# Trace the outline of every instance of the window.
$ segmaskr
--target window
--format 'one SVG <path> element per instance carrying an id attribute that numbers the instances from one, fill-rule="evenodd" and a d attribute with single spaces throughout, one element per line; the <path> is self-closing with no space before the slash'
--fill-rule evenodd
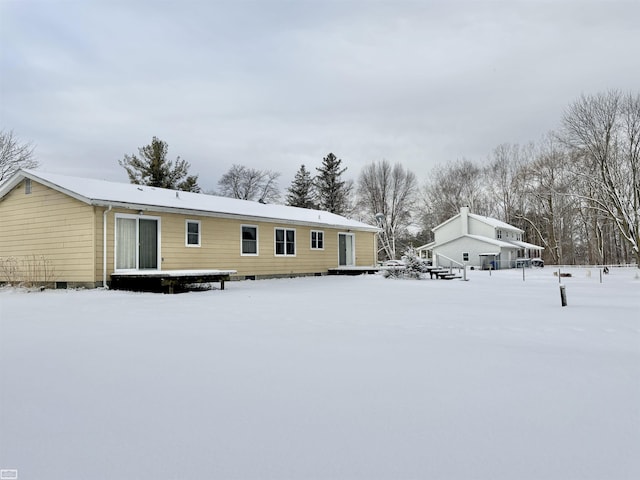
<path id="1" fill-rule="evenodd" d="M 311 249 L 314 250 L 323 250 L 324 248 L 324 232 L 322 231 L 311 231 Z"/>
<path id="2" fill-rule="evenodd" d="M 469 261 L 469 253 L 467 252 L 463 252 L 462 255 L 463 261 L 465 261 L 465 262 Z"/>
<path id="3" fill-rule="evenodd" d="M 186 239 L 185 239 L 187 247 L 200 247 L 201 243 L 200 234 L 200 221 L 190 220 L 186 220 Z"/>
<path id="4" fill-rule="evenodd" d="M 286 256 L 293 256 L 296 254 L 295 249 L 295 230 L 291 229 L 277 228 L 275 230 L 275 255 Z"/>
<path id="5" fill-rule="evenodd" d="M 501 239 L 502 237 L 502 230 L 498 229 L 497 232 L 497 239 Z"/>
<path id="6" fill-rule="evenodd" d="M 258 255 L 258 230 L 257 226 L 243 225 L 241 227 L 241 255 Z"/>
<path id="7" fill-rule="evenodd" d="M 32 184 L 31 179 L 25 179 L 25 194 L 31 194 L 32 190 Z"/>

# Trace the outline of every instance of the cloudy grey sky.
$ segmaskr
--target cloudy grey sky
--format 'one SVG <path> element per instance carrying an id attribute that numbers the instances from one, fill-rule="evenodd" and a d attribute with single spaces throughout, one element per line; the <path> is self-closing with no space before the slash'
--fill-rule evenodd
<path id="1" fill-rule="evenodd" d="M 313 170 L 330 151 L 345 162 L 350 177 L 355 179 L 364 164 L 383 159 L 401 163 L 425 180 L 433 166 L 464 158 L 483 162 L 500 143 L 527 143 L 558 127 L 563 110 L 579 96 L 614 89 L 637 92 L 640 85 L 640 1 L 634 0 L 532 1 L 276 0 L 232 1 L 182 0 L 0 0 L 0 127 L 35 145 L 37 158 L 46 171 L 119 181 L 128 181 L 117 161 L 157 136 L 169 144 L 169 157 L 187 159 L 205 191 L 214 189 L 219 178 L 233 163 L 282 172 L 280 187 L 286 188 L 301 163 Z"/>

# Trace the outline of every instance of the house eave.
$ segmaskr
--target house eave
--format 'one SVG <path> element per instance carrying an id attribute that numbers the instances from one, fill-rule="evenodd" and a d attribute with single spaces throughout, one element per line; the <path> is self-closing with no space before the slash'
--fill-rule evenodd
<path id="1" fill-rule="evenodd" d="M 374 227 L 370 228 L 355 226 L 334 224 L 270 217 L 255 216 L 242 214 L 237 214 L 194 209 L 184 209 L 172 207 L 149 205 L 151 204 L 138 204 L 105 200 L 90 200 L 89 203 L 93 206 L 106 208 L 110 207 L 145 212 L 152 212 L 176 214 L 198 216 L 214 218 L 229 219 L 251 222 L 265 222 L 269 223 L 302 226 L 311 226 L 317 228 L 328 228 L 346 231 L 362 231 L 378 233 L 379 229 Z"/>

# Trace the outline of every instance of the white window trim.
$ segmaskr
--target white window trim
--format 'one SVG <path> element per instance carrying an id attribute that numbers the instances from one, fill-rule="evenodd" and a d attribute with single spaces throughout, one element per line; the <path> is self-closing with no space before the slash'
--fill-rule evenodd
<path id="1" fill-rule="evenodd" d="M 277 257 L 296 257 L 298 254 L 298 233 L 295 228 L 283 227 L 273 227 L 273 255 Z M 279 230 L 284 230 L 284 253 L 276 253 L 276 232 Z M 294 253 L 287 253 L 287 231 L 289 230 L 293 232 L 293 249 Z"/>
<path id="2" fill-rule="evenodd" d="M 297 234 L 296 229 L 292 228 L 284 227 L 274 227 L 274 256 L 281 257 L 297 257 Z M 285 249 L 285 253 L 281 254 L 276 253 L 276 230 L 284 230 L 285 233 L 284 238 Z M 294 254 L 288 254 L 286 251 L 286 247 L 287 243 L 286 238 L 286 231 L 294 231 Z"/>
<path id="3" fill-rule="evenodd" d="M 313 250 L 324 250 L 325 239 L 324 238 L 324 231 L 318 230 L 311 230 L 310 235 L 310 249 Z M 322 236 L 322 246 L 321 248 L 317 247 L 317 234 L 321 234 Z M 313 246 L 313 234 L 316 233 L 316 247 Z"/>
<path id="4" fill-rule="evenodd" d="M 240 252 L 241 256 L 252 256 L 254 257 L 259 256 L 259 228 L 257 225 L 245 224 L 241 224 L 240 229 Z M 242 234 L 245 227 L 252 228 L 256 228 L 256 253 L 243 253 L 243 238 Z"/>
<path id="5" fill-rule="evenodd" d="M 32 180 L 28 178 L 26 179 L 25 180 L 25 185 L 24 183 L 25 189 L 25 195 L 30 195 L 32 192 Z"/>
<path id="6" fill-rule="evenodd" d="M 189 248 L 197 248 L 201 247 L 201 240 L 202 234 L 201 225 L 201 221 L 197 220 L 185 219 L 185 246 Z M 197 244 L 191 244 L 188 242 L 189 236 L 188 226 L 190 223 L 194 223 L 198 225 L 198 240 Z"/>
<path id="7" fill-rule="evenodd" d="M 114 241 L 113 271 L 116 272 L 139 271 L 139 253 L 136 253 L 136 268 L 132 269 L 116 269 L 117 261 L 117 249 L 118 245 L 117 238 L 117 218 L 141 219 L 156 220 L 158 229 L 157 234 L 157 263 L 158 267 L 157 270 L 161 270 L 162 255 L 161 250 L 162 243 L 161 238 L 161 217 L 145 215 L 126 214 L 116 213 L 114 216 L 114 225 L 113 229 Z M 139 243 L 139 223 L 136 224 L 136 242 Z"/>

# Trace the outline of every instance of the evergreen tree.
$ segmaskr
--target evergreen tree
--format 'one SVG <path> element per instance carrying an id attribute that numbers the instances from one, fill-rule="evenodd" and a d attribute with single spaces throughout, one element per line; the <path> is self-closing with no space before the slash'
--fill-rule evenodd
<path id="1" fill-rule="evenodd" d="M 189 163 L 177 157 L 175 163 L 167 159 L 168 144 L 154 136 L 150 145 L 138 148 L 139 156 L 127 155 L 119 163 L 127 172 L 131 183 L 156 187 L 194 192 L 200 192 L 200 188 L 197 183 L 197 175 L 188 175 Z"/>
<path id="2" fill-rule="evenodd" d="M 341 215 L 348 213 L 349 207 L 349 199 L 353 184 L 349 182 L 341 180 L 341 176 L 348 168 L 341 168 L 342 160 L 337 158 L 333 153 L 329 153 L 323 160 L 322 166 L 315 169 L 319 172 L 315 181 L 318 197 L 319 207 L 324 210 Z"/>
<path id="3" fill-rule="evenodd" d="M 286 205 L 310 209 L 317 208 L 315 201 L 314 183 L 310 173 L 303 164 L 297 172 L 291 185 L 287 190 Z"/>

